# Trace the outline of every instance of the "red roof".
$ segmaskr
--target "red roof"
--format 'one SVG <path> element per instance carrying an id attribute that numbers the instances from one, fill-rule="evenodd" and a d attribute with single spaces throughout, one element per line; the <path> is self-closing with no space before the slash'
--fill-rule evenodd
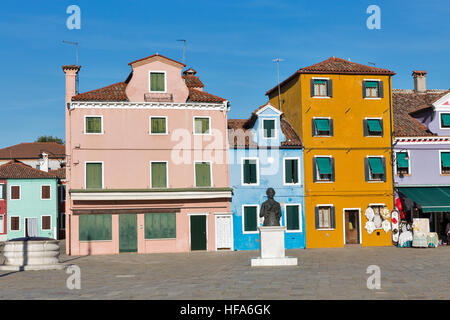
<path id="1" fill-rule="evenodd" d="M 163 58 L 179 64 L 185 67 L 186 65 L 180 62 L 169 58 L 164 56 L 157 53 L 152 55 L 151 55 L 147 57 L 136 60 L 129 63 L 129 65 L 131 65 L 137 62 L 152 58 L 153 57 L 161 57 Z"/>
<path id="2" fill-rule="evenodd" d="M 65 158 L 65 146 L 54 142 L 33 142 L 31 143 L 22 143 L 1 149 L 0 150 L 0 159 L 38 159 L 43 151 L 47 153 L 50 159 L 58 158 Z"/>
<path id="3" fill-rule="evenodd" d="M 366 75 L 395 75 L 395 72 L 386 69 L 369 66 L 353 62 L 341 58 L 333 57 L 313 65 L 299 69 L 293 74 L 284 81 L 279 84 L 282 86 L 290 80 L 299 74 L 343 74 Z M 278 88 L 278 85 L 271 89 L 266 92 L 266 95 L 268 95 Z"/>
<path id="4" fill-rule="evenodd" d="M 45 179 L 58 178 L 55 174 L 45 172 L 34 168 L 19 161 L 15 160 L 12 160 L 7 163 L 0 166 L 0 178 L 5 179 Z"/>
<path id="5" fill-rule="evenodd" d="M 54 170 L 49 170 L 48 173 L 57 177 L 60 179 L 66 179 L 66 169 L 64 166 L 63 168 L 59 168 Z"/>
<path id="6" fill-rule="evenodd" d="M 188 101 L 193 102 L 207 102 L 218 103 L 226 101 L 226 99 L 216 96 L 207 92 L 198 90 L 191 88 L 189 88 L 189 94 Z"/>
<path id="7" fill-rule="evenodd" d="M 188 75 L 181 76 L 185 81 L 187 87 L 190 88 L 203 88 L 204 86 L 204 85 L 200 80 L 198 76 Z"/>
<path id="8" fill-rule="evenodd" d="M 128 101 L 125 90 L 127 85 L 127 82 L 120 82 L 98 89 L 79 94 L 73 97 L 71 101 Z"/>

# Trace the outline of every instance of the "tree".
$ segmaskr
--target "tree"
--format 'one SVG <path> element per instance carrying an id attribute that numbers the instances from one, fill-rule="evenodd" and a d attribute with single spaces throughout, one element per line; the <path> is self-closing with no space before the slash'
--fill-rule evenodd
<path id="1" fill-rule="evenodd" d="M 62 139 L 55 136 L 56 137 L 50 136 L 39 136 L 36 140 L 35 142 L 55 142 L 59 144 L 64 144 L 63 140 Z"/>

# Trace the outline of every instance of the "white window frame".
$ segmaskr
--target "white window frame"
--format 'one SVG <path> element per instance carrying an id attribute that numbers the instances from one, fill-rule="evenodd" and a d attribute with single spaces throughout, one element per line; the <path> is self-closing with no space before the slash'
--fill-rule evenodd
<path id="1" fill-rule="evenodd" d="M 329 120 L 329 124 L 330 128 L 329 135 L 322 135 L 315 133 L 316 134 L 312 137 L 334 137 L 331 134 L 331 128 L 330 123 L 331 125 L 331 119 L 333 118 L 329 117 L 313 117 L 312 120 L 315 121 L 317 119 L 324 119 Z M 317 131 L 318 133 L 318 130 Z"/>
<path id="2" fill-rule="evenodd" d="M 163 160 L 159 161 L 157 160 L 154 160 L 150 161 L 150 188 L 153 188 L 152 183 L 152 174 L 151 176 L 152 170 L 152 164 L 155 163 L 165 163 L 166 165 L 166 188 L 169 188 L 169 183 L 168 166 L 168 161 Z"/>
<path id="3" fill-rule="evenodd" d="M 6 196 L 6 183 L 0 183 L 0 200 L 7 200 L 5 196 L 5 198 L 3 198 L 3 194 L 4 192 Z"/>
<path id="4" fill-rule="evenodd" d="M 333 183 L 336 181 L 328 180 L 320 180 L 320 175 L 319 166 L 317 164 L 317 160 L 316 163 L 316 168 L 317 172 L 316 173 L 317 181 L 314 182 L 317 183 Z M 327 157 L 331 159 L 333 159 L 333 156 L 331 155 L 315 155 L 314 158 L 323 158 Z M 331 175 L 333 175 L 332 173 Z M 330 162 L 331 164 L 331 161 Z M 333 168 L 332 169 L 333 171 Z"/>
<path id="5" fill-rule="evenodd" d="M 444 153 L 450 153 L 450 150 L 439 150 L 439 169 L 440 175 L 446 176 L 450 175 L 450 174 L 446 173 L 443 173 L 442 170 L 442 159 L 441 154 Z"/>
<path id="6" fill-rule="evenodd" d="M 260 176 L 259 163 L 259 158 L 257 157 L 241 157 L 241 186 L 259 186 L 260 181 L 259 174 Z M 244 183 L 244 164 L 245 160 L 256 160 L 256 178 L 257 182 L 255 183 Z"/>
<path id="7" fill-rule="evenodd" d="M 168 117 L 166 116 L 150 116 L 149 119 L 149 135 L 167 135 L 168 133 Z M 152 127 L 151 124 L 153 118 L 164 118 L 165 120 L 165 133 L 152 133 L 151 130 Z"/>
<path id="8" fill-rule="evenodd" d="M 17 201 L 22 199 L 21 196 L 21 185 L 10 185 L 9 188 L 10 186 L 9 199 L 11 201 Z M 19 187 L 19 199 L 14 199 L 10 198 L 12 197 L 12 187 Z"/>
<path id="9" fill-rule="evenodd" d="M 47 184 L 44 184 L 40 186 L 40 200 L 46 201 L 48 200 L 52 200 L 52 189 L 51 185 Z M 42 198 L 43 188 L 44 186 L 48 186 L 50 189 L 50 198 L 46 199 Z"/>
<path id="10" fill-rule="evenodd" d="M 286 233 L 302 233 L 302 223 L 303 225 L 302 216 L 302 207 L 301 203 L 285 203 L 284 208 L 284 225 L 286 228 Z M 287 207 L 289 206 L 298 206 L 299 222 L 299 229 L 293 230 L 288 230 L 287 227 Z"/>
<path id="11" fill-rule="evenodd" d="M 368 126 L 368 122 L 366 121 L 367 129 L 367 135 L 364 137 L 369 137 L 367 138 L 373 137 L 377 138 L 384 137 L 384 132 L 383 123 L 384 125 L 383 118 L 381 117 L 365 117 L 364 120 L 375 120 L 379 120 L 380 121 L 380 125 L 382 129 L 381 135 L 370 135 L 370 132 Z M 363 129 L 364 131 L 364 128 Z"/>
<path id="12" fill-rule="evenodd" d="M 330 209 L 330 216 L 329 223 L 331 226 L 331 207 L 336 207 L 332 204 L 318 204 L 314 207 L 316 208 L 325 207 L 329 207 Z M 320 228 L 315 228 L 316 231 L 326 231 L 335 230 L 335 228 L 327 227 L 329 228 L 322 228 L 318 227 Z M 335 218 L 336 220 L 336 216 L 335 214 Z M 315 213 L 314 216 L 315 218 Z M 336 209 L 335 210 L 336 212 Z"/>
<path id="13" fill-rule="evenodd" d="M 375 81 L 373 82 L 378 82 L 377 91 L 378 95 L 378 97 L 364 97 L 365 100 L 380 100 L 383 98 L 379 97 L 380 94 L 379 87 L 379 82 L 383 81 L 380 79 L 363 79 L 363 82 L 370 81 L 370 82 Z M 364 89 L 366 89 L 365 87 Z"/>
<path id="14" fill-rule="evenodd" d="M 407 153 L 408 159 L 408 173 L 406 175 L 410 176 L 411 174 L 411 162 L 410 150 L 406 150 L 402 151 L 395 151 L 395 159 L 394 170 L 394 174 L 397 176 L 399 176 L 397 165 L 397 154 L 400 153 Z"/>
<path id="15" fill-rule="evenodd" d="M 193 119 L 193 135 L 197 135 L 201 136 L 210 135 L 212 134 L 211 121 L 211 117 L 209 116 L 194 116 Z M 207 118 L 208 120 L 208 124 L 209 128 L 208 133 L 196 133 L 195 130 L 195 119 L 205 119 Z"/>
<path id="16" fill-rule="evenodd" d="M 204 160 L 198 160 L 194 161 L 194 183 L 195 187 L 202 188 L 208 188 L 208 186 L 202 186 L 198 187 L 197 185 L 196 176 L 196 164 L 199 163 L 209 163 L 210 171 L 210 181 L 211 183 L 209 187 L 213 187 L 214 186 L 213 179 L 212 165 L 212 161 L 208 160 L 202 161 Z"/>
<path id="17" fill-rule="evenodd" d="M 51 215 L 41 215 L 41 222 L 40 220 L 41 227 L 41 231 L 51 231 L 52 229 L 53 221 L 51 220 L 53 220 Z M 43 217 L 50 217 L 50 229 L 44 229 L 43 226 Z"/>
<path id="18" fill-rule="evenodd" d="M 91 135 L 102 135 L 104 134 L 103 115 L 84 115 L 84 134 Z M 101 118 L 101 132 L 99 133 L 87 133 L 86 130 L 86 119 L 89 118 Z"/>
<path id="19" fill-rule="evenodd" d="M 301 185 L 301 178 L 300 167 L 301 169 L 300 162 L 300 158 L 298 157 L 283 157 L 283 185 L 291 186 L 294 185 Z M 298 183 L 286 183 L 286 172 L 285 168 L 286 164 L 286 160 L 297 160 L 297 165 L 298 179 Z"/>
<path id="20" fill-rule="evenodd" d="M 262 133 L 262 137 L 265 139 L 271 140 L 273 139 L 277 139 L 278 134 L 277 131 L 277 123 L 276 118 L 261 118 L 262 122 L 262 128 L 261 126 Z M 272 121 L 274 122 L 273 135 L 272 137 L 267 137 L 265 136 L 265 132 L 264 125 L 265 121 Z"/>
<path id="21" fill-rule="evenodd" d="M 86 186 L 87 179 L 86 181 L 87 175 L 87 168 L 86 164 L 95 163 L 101 163 L 102 165 L 102 188 L 100 189 L 104 189 L 104 161 L 85 161 L 84 166 L 84 189 L 87 189 L 87 184 Z"/>
<path id="22" fill-rule="evenodd" d="M 149 78 L 148 84 L 148 88 L 150 93 L 167 93 L 167 72 L 163 70 L 159 71 L 160 70 L 149 70 L 148 75 L 148 80 Z M 163 73 L 164 75 L 164 91 L 152 91 L 151 88 L 151 74 L 154 73 Z"/>
<path id="23" fill-rule="evenodd" d="M 262 224 L 262 218 L 259 217 L 260 212 L 260 208 L 259 204 L 243 204 L 241 205 L 242 221 L 242 230 L 243 234 L 259 234 L 258 226 L 261 226 Z M 256 217 L 257 221 L 256 226 L 257 224 L 257 230 L 255 231 L 245 231 L 245 213 L 244 208 L 247 207 L 256 207 Z"/>
<path id="24" fill-rule="evenodd" d="M 370 162 L 368 160 L 368 165 L 369 181 L 367 181 L 365 182 L 372 183 L 386 183 L 387 181 L 387 166 L 385 166 L 384 170 L 385 170 L 384 174 L 386 179 L 386 181 L 380 180 L 374 180 L 372 179 L 372 175 L 370 166 Z M 385 157 L 381 155 L 366 155 L 366 158 L 380 158 L 385 159 Z"/>
<path id="25" fill-rule="evenodd" d="M 326 96 L 315 95 L 315 88 L 314 86 L 314 96 L 313 94 L 312 98 L 325 99 L 329 99 L 332 97 L 328 96 L 328 84 L 327 82 L 326 89 Z M 310 79 L 312 79 L 314 83 L 314 80 L 330 80 L 330 78 L 320 77 L 313 77 Z M 313 85 L 315 86 L 315 85 L 313 82 Z"/>
<path id="26" fill-rule="evenodd" d="M 8 230 L 12 232 L 20 232 L 22 231 L 21 224 L 21 217 L 16 215 L 15 216 L 11 216 L 10 214 L 9 219 L 9 223 Z M 19 229 L 17 230 L 12 230 L 11 228 L 12 226 L 11 219 L 16 217 L 20 219 L 19 220 L 18 226 L 19 224 Z"/>
<path id="27" fill-rule="evenodd" d="M 442 127 L 442 116 L 443 114 L 447 114 L 450 115 L 450 112 L 439 112 L 439 129 L 442 130 L 450 130 L 450 127 Z"/>
<path id="28" fill-rule="evenodd" d="M 345 215 L 346 211 L 352 211 L 350 210 L 358 211 L 358 219 L 359 224 L 358 229 L 358 244 L 362 244 L 362 231 L 361 212 L 361 208 L 343 208 L 343 243 L 345 246 L 346 242 L 346 232 Z"/>

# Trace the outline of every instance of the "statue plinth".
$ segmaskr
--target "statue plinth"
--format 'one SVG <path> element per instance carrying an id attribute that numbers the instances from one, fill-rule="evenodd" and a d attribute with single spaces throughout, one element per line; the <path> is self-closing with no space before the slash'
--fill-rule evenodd
<path id="1" fill-rule="evenodd" d="M 281 266 L 298 265 L 298 259 L 294 257 L 285 257 L 285 231 L 286 227 L 282 226 L 261 226 L 263 227 L 258 227 L 260 235 L 260 257 L 250 259 L 251 266 Z"/>

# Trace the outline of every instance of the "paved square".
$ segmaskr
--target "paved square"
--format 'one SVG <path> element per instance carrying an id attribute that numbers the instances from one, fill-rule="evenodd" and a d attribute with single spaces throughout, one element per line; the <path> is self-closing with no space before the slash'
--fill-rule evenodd
<path id="1" fill-rule="evenodd" d="M 126 254 L 103 256 L 67 256 L 63 254 L 60 258 L 62 262 L 79 266 L 81 270 L 81 290 L 69 290 L 66 285 L 66 281 L 69 276 L 64 270 L 52 271 L 0 272 L 0 299 L 179 299 L 449 299 L 449 288 L 450 246 L 433 249 L 427 249 L 384 247 L 364 248 L 357 246 L 349 246 L 344 248 L 322 249 L 288 250 L 286 255 L 298 257 L 299 266 L 253 268 L 249 266 L 249 258 L 258 256 L 258 251 L 220 252 L 202 252 L 167 254 Z M 366 272 L 368 265 L 378 265 L 381 269 L 381 290 L 371 290 L 367 289 L 367 278 L 371 275 Z"/>

